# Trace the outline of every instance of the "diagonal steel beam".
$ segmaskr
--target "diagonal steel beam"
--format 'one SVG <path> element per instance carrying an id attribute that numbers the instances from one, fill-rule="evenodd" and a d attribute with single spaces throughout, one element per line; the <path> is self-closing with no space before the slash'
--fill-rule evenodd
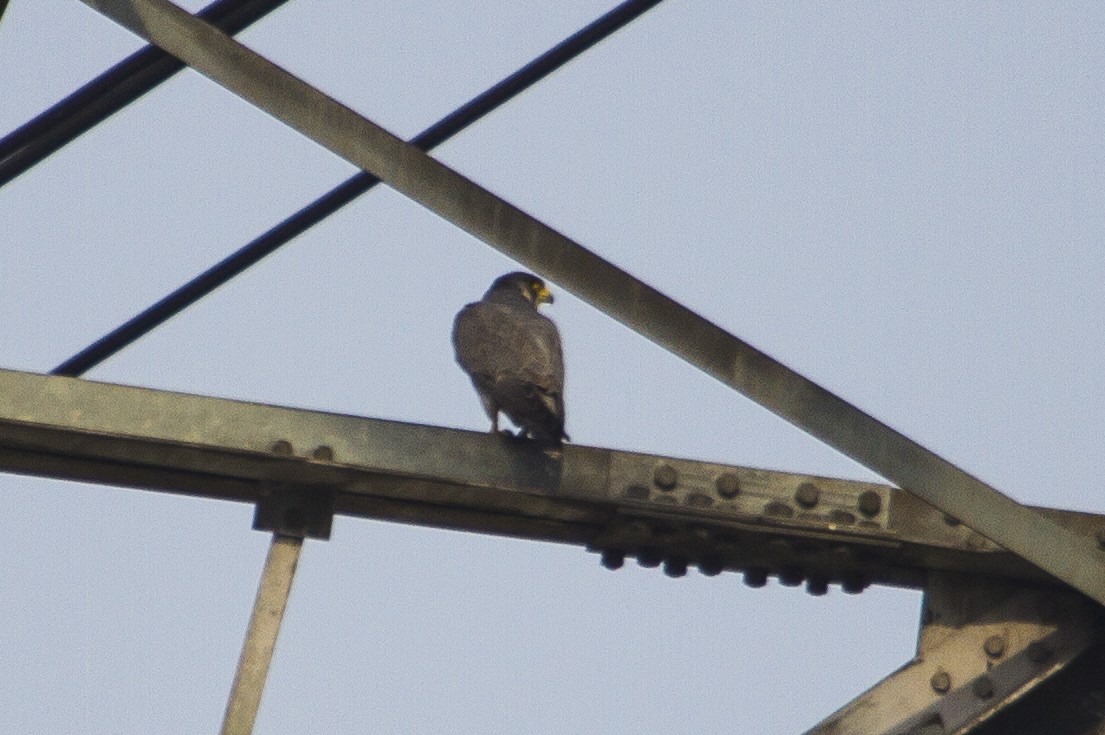
<path id="1" fill-rule="evenodd" d="M 548 277 L 631 328 L 864 465 L 910 491 L 1104 605 L 1105 579 L 1094 539 L 1067 530 L 1004 495 L 924 447 L 625 272 L 226 36 L 166 0 L 82 0 L 122 25 L 173 53 L 198 71 L 342 157 L 372 173 L 392 187 L 461 228 Z"/>
<path id="2" fill-rule="evenodd" d="M 131 55 L 34 118 L 0 139 L 0 188 L 56 151 L 183 69 L 185 65 L 156 46 L 148 46 Z M 202 10 L 198 16 L 232 35 L 237 33 L 284 4 L 288 0 L 218 0 Z M 0 0 L 0 15 L 7 1 Z"/>
<path id="3" fill-rule="evenodd" d="M 362 171 L 272 228 L 54 368 L 51 374 L 75 376 L 82 374 L 143 336 L 355 199 L 379 183 L 378 177 Z M 429 150 L 446 141 L 657 5 L 662 0 L 627 0 L 548 50 L 417 135 L 410 143 L 422 150 Z M 0 186 L 4 180 L 0 172 Z"/>

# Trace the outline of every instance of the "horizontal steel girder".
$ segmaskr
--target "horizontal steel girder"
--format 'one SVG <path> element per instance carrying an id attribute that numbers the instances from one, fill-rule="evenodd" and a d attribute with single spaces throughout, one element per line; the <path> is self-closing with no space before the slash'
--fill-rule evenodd
<path id="1" fill-rule="evenodd" d="M 560 454 L 544 452 L 527 441 L 482 433 L 272 406 L 0 369 L 0 471 L 86 481 L 252 503 L 266 501 L 275 488 L 291 486 L 330 496 L 338 514 L 582 545 L 604 554 L 604 563 L 616 567 L 626 555 L 677 577 L 694 564 L 707 574 L 740 569 L 754 585 L 774 573 L 785 584 L 806 584 L 817 595 L 833 582 L 855 592 L 872 583 L 922 587 L 930 570 L 950 570 L 1040 582 L 1048 576 L 908 493 L 886 486 L 571 445 Z M 1086 535 L 1105 528 L 1105 516 L 1042 510 L 1056 522 Z"/>
<path id="2" fill-rule="evenodd" d="M 652 288 L 240 44 L 166 0 L 82 0 L 120 24 L 177 56 L 201 73 L 340 156 L 379 177 L 382 181 L 459 227 L 551 279 L 648 338 L 813 435 L 1087 595 L 1105 605 L 1105 582 L 1098 545 L 1092 537 L 1074 532 L 1021 505 L 927 449 Z"/>

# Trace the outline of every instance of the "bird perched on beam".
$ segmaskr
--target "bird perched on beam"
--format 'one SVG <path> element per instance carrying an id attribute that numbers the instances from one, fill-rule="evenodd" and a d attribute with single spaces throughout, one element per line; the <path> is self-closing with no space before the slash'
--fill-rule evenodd
<path id="1" fill-rule="evenodd" d="M 464 306 L 455 318 L 452 337 L 457 361 L 471 379 L 492 423 L 491 432 L 498 433 L 498 415 L 502 412 L 527 435 L 542 444 L 558 447 L 569 436 L 564 432 L 565 414 L 563 395 L 564 369 L 559 333 L 555 323 L 537 311 L 540 304 L 553 303 L 553 296 L 541 279 L 529 273 L 515 272 L 501 276 L 494 281 L 481 300 Z"/>

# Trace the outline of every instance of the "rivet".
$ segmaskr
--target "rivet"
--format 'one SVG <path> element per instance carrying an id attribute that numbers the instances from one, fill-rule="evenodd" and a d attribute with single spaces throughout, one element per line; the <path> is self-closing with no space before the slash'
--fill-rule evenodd
<path id="1" fill-rule="evenodd" d="M 820 490 L 815 484 L 808 482 L 804 482 L 798 487 L 795 495 L 795 499 L 798 504 L 805 508 L 812 508 L 818 503 L 820 496 Z"/>
<path id="2" fill-rule="evenodd" d="M 715 484 L 718 493 L 722 498 L 731 499 L 737 496 L 740 492 L 740 482 L 738 477 L 735 473 L 727 472 L 718 477 Z"/>
<path id="3" fill-rule="evenodd" d="M 992 680 L 987 676 L 982 676 L 973 681 L 971 688 L 976 697 L 980 699 L 990 699 L 994 694 L 994 686 Z"/>
<path id="4" fill-rule="evenodd" d="M 659 552 L 653 549 L 646 549 L 637 554 L 637 559 L 638 563 L 641 567 L 650 568 L 658 567 L 662 563 L 662 558 Z"/>
<path id="5" fill-rule="evenodd" d="M 744 583 L 748 586 L 754 588 L 759 588 L 766 585 L 768 575 L 766 569 L 760 568 L 750 568 L 744 571 Z"/>
<path id="6" fill-rule="evenodd" d="M 325 445 L 321 445 L 314 449 L 312 453 L 312 458 L 321 461 L 333 461 L 334 457 L 333 449 L 329 446 Z"/>
<path id="7" fill-rule="evenodd" d="M 625 555 L 623 551 L 615 549 L 604 549 L 601 555 L 601 563 L 604 568 L 611 570 L 615 570 L 619 569 L 624 565 Z"/>
<path id="8" fill-rule="evenodd" d="M 808 593 L 813 596 L 822 596 L 828 593 L 828 581 L 822 578 L 811 578 L 807 581 L 806 588 Z"/>
<path id="9" fill-rule="evenodd" d="M 882 505 L 882 500 L 880 495 L 876 492 L 872 490 L 864 491 L 859 497 L 858 502 L 858 508 L 861 513 L 868 517 L 872 517 L 876 515 L 880 512 Z"/>
<path id="10" fill-rule="evenodd" d="M 1000 635 L 992 635 L 985 640 L 983 648 L 987 656 L 993 658 L 997 658 L 1003 655 L 1005 651 L 1006 643 L 1005 638 Z"/>
<path id="11" fill-rule="evenodd" d="M 678 578 L 686 575 L 688 566 L 687 561 L 677 558 L 670 558 L 664 561 L 663 568 L 664 574 L 672 578 Z"/>
<path id="12" fill-rule="evenodd" d="M 288 456 L 292 455 L 294 451 L 291 443 L 286 440 L 281 439 L 273 443 L 270 450 L 273 454 Z"/>
<path id="13" fill-rule="evenodd" d="M 932 689 L 936 692 L 942 694 L 947 693 L 951 687 L 951 676 L 945 671 L 939 670 L 931 677 L 930 682 Z"/>
<path id="14" fill-rule="evenodd" d="M 676 470 L 669 465 L 664 464 L 657 467 L 654 472 L 653 480 L 655 485 L 662 490 L 668 491 L 673 489 L 678 484 L 678 475 Z"/>

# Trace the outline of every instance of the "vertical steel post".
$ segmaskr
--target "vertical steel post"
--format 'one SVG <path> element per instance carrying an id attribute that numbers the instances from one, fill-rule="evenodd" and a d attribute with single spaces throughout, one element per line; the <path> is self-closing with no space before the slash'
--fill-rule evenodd
<path id="1" fill-rule="evenodd" d="M 251 735 L 256 717 L 303 543 L 303 538 L 274 533 L 264 568 L 223 721 L 221 735 Z"/>

